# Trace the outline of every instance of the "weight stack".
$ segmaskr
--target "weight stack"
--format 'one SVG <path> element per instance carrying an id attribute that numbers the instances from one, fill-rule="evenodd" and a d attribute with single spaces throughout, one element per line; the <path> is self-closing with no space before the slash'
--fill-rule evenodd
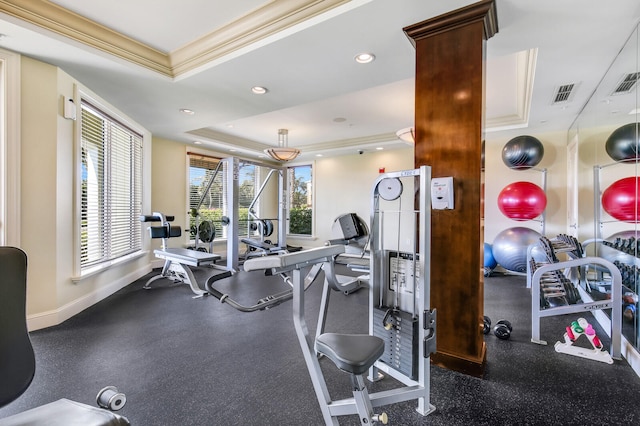
<path id="1" fill-rule="evenodd" d="M 388 308 L 384 307 L 374 308 L 373 315 L 373 335 L 382 338 L 385 343 L 385 350 L 380 360 L 413 380 L 416 380 L 418 375 L 418 363 L 419 347 L 417 342 L 419 325 L 418 318 L 413 316 L 409 313 L 402 311 L 398 311 L 396 317 L 397 325 L 388 330 L 384 328 L 383 321 Z"/>

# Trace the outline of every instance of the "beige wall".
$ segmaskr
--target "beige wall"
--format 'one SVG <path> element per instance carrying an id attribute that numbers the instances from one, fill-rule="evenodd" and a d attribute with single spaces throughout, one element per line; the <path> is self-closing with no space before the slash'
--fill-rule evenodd
<path id="1" fill-rule="evenodd" d="M 412 169 L 414 163 L 413 150 L 409 148 L 401 150 L 386 151 L 318 159 L 314 161 L 314 181 L 315 231 L 314 238 L 288 238 L 288 244 L 310 247 L 320 246 L 333 237 L 330 232 L 333 220 L 343 213 L 354 212 L 368 222 L 370 215 L 372 185 L 379 174 L 379 168 L 384 167 L 387 172 Z M 509 183 L 522 180 L 542 185 L 542 173 L 535 171 L 517 171 L 509 169 L 503 162 L 501 154 L 504 145 L 512 138 L 488 135 L 485 148 L 485 216 L 492 219 L 485 221 L 485 241 L 491 243 L 498 233 L 510 227 L 523 226 L 541 231 L 540 222 L 529 221 L 521 222 L 506 218 L 497 207 L 498 193 Z M 186 182 L 187 164 L 185 160 L 187 147 L 182 144 L 154 138 L 153 149 L 154 172 L 153 177 L 153 207 L 168 212 L 173 212 L 186 221 Z M 567 232 L 566 215 L 566 131 L 535 136 L 544 144 L 545 152 L 542 162 L 536 168 L 547 168 L 547 186 L 546 235 L 551 236 Z M 210 156 L 217 152 L 208 152 Z"/>
<path id="2" fill-rule="evenodd" d="M 74 283 L 75 267 L 74 250 L 76 239 L 74 196 L 75 150 L 74 132 L 75 122 L 62 117 L 63 98 L 74 98 L 77 82 L 67 74 L 55 67 L 23 56 L 21 63 L 21 224 L 20 235 L 21 247 L 28 255 L 27 313 L 30 330 L 54 325 L 65 320 L 126 285 L 149 271 L 149 264 L 146 258 L 129 261 Z M 145 160 L 145 187 L 150 187 L 150 162 Z M 150 196 L 146 196 L 144 203 L 148 205 Z M 149 148 L 145 148 L 145 156 L 149 156 Z"/>
<path id="3" fill-rule="evenodd" d="M 23 56 L 21 66 L 21 189 L 21 244 L 28 257 L 27 313 L 31 315 L 58 309 L 57 280 L 58 263 L 57 242 L 57 190 L 56 185 L 57 163 L 57 68 L 28 58 Z"/>
<path id="4" fill-rule="evenodd" d="M 181 226 L 183 230 L 188 223 L 187 210 L 187 182 L 188 162 L 186 156 L 186 146 L 180 143 L 176 143 L 168 140 L 154 137 L 152 144 L 152 165 L 151 210 L 145 214 L 157 212 L 175 216 L 174 224 Z M 184 247 L 188 242 L 188 233 L 182 232 L 182 238 L 174 238 L 167 240 L 170 247 Z M 151 244 L 156 248 L 160 247 L 160 240 L 154 240 Z"/>
<path id="5" fill-rule="evenodd" d="M 314 168 L 315 180 L 314 204 L 315 212 L 315 240 L 291 240 L 294 244 L 309 247 L 321 246 L 328 240 L 336 237 L 331 234 L 331 228 L 334 220 L 340 215 L 346 213 L 355 213 L 368 223 L 370 217 L 372 186 L 379 175 L 379 168 L 384 167 L 386 172 L 414 169 L 414 157 L 412 147 L 403 150 L 382 151 L 329 158 L 321 158 L 316 160 Z"/>

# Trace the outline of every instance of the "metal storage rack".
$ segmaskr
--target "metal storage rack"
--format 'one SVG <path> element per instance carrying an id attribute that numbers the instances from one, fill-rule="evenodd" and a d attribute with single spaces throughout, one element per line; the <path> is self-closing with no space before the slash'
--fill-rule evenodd
<path id="1" fill-rule="evenodd" d="M 531 288 L 531 300 L 532 342 L 547 345 L 546 341 L 540 339 L 540 318 L 575 313 L 591 312 L 595 310 L 611 309 L 611 356 L 618 360 L 621 355 L 621 320 L 622 316 L 621 293 L 621 274 L 617 267 L 608 260 L 597 257 L 577 257 L 574 251 L 576 247 L 569 246 L 563 241 L 556 239 L 544 241 L 544 236 L 539 243 L 529 246 L 527 255 L 528 273 L 528 284 Z M 596 265 L 608 271 L 612 278 L 611 283 L 611 295 L 609 299 L 586 302 L 579 300 L 574 300 L 575 303 L 559 306 L 547 307 L 543 305 L 542 298 L 543 286 L 553 285 L 555 279 L 558 285 L 572 285 L 579 293 L 581 298 L 586 296 L 586 292 L 566 276 L 568 271 L 579 280 L 583 278 L 582 270 L 588 265 Z M 552 254 L 547 251 L 547 261 L 534 260 L 533 251 L 536 247 L 543 247 L 546 243 L 551 249 Z M 561 261 L 556 257 L 556 253 L 569 253 L 569 260 Z"/>

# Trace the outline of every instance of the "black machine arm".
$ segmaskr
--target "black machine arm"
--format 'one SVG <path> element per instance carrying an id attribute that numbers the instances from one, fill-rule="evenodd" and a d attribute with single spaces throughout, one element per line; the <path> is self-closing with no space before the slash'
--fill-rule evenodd
<path id="1" fill-rule="evenodd" d="M 226 303 L 237 310 L 243 312 L 253 312 L 259 310 L 264 310 L 276 306 L 285 301 L 289 300 L 293 297 L 291 289 L 282 292 L 267 296 L 259 300 L 255 305 L 247 306 L 243 305 L 231 298 L 228 294 L 224 294 L 212 286 L 214 279 L 218 276 L 213 276 L 206 281 L 205 287 L 208 293 L 216 298 L 222 303 Z"/>

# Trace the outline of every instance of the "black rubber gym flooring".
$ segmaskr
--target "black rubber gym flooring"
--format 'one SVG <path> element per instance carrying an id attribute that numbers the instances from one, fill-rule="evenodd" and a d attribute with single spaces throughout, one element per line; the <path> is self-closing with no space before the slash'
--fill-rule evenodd
<path id="1" fill-rule="evenodd" d="M 322 417 L 292 325 L 290 301 L 267 311 L 241 313 L 211 297 L 194 300 L 188 286 L 159 279 L 151 290 L 141 289 L 149 275 L 58 326 L 31 333 L 37 356 L 37 371 L 33 384 L 22 397 L 0 411 L 0 418 L 63 397 L 94 405 L 97 392 L 109 384 L 127 395 L 127 404 L 120 412 L 135 425 L 322 425 Z M 549 341 L 549 347 L 530 343 L 530 301 L 524 277 L 496 275 L 485 279 L 485 313 L 495 322 L 503 317 L 514 325 L 511 340 L 502 341 L 491 335 L 486 336 L 488 361 L 484 380 L 435 367 L 431 367 L 431 402 L 437 410 L 425 418 L 416 413 L 414 401 L 383 407 L 393 425 L 640 425 L 640 379 L 623 359 L 611 365 L 556 353 L 551 343 L 561 339 L 565 328 L 574 317 L 568 316 L 543 319 L 541 337 Z M 327 331 L 367 332 L 367 290 L 350 295 L 333 294 Z M 222 291 L 230 293 L 241 302 L 252 305 L 258 298 L 285 288 L 279 277 L 268 277 L 257 272 L 240 274 L 216 284 Z M 349 376 L 325 362 L 323 368 L 332 398 L 338 399 L 350 396 Z M 322 285 L 319 281 L 307 291 L 307 313 L 310 326 L 314 326 Z M 370 392 L 397 386 L 391 378 L 370 385 Z M 355 416 L 341 417 L 341 425 L 359 425 Z M 210 274 L 212 270 L 202 270 L 197 275 Z"/>

